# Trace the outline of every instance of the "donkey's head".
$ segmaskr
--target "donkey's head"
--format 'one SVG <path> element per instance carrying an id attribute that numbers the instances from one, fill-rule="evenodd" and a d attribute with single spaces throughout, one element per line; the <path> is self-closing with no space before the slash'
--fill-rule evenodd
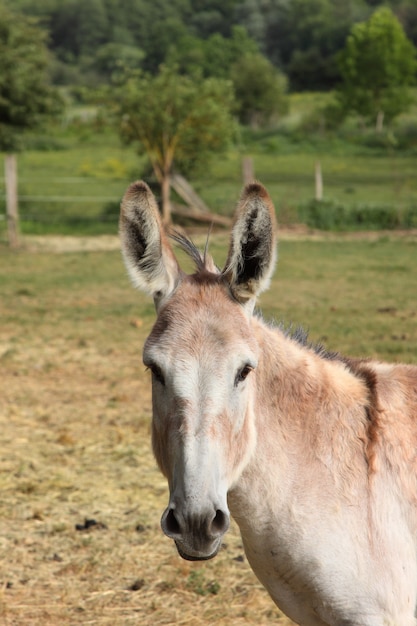
<path id="1" fill-rule="evenodd" d="M 152 371 L 153 420 L 152 425 L 153 449 L 160 468 L 168 480 L 170 491 L 169 504 L 160 521 L 165 534 L 174 539 L 180 555 L 191 560 L 207 559 L 216 555 L 229 524 L 227 494 L 236 482 L 252 454 L 256 441 L 253 407 L 259 348 L 252 329 L 251 318 L 257 295 L 268 286 L 275 260 L 274 209 L 266 190 L 259 184 L 247 185 L 237 208 L 226 265 L 220 272 L 209 257 L 201 256 L 189 242 L 184 241 L 197 266 L 196 273 L 190 276 L 181 271 L 163 229 L 154 197 L 145 182 L 136 182 L 129 187 L 122 201 L 120 229 L 124 259 L 134 285 L 153 296 L 157 313 L 157 320 L 145 344 L 143 356 L 145 365 Z"/>

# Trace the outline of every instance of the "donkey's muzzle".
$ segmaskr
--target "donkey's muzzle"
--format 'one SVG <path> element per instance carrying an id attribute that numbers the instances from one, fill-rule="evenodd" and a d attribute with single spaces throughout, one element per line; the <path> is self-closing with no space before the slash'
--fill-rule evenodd
<path id="1" fill-rule="evenodd" d="M 187 513 L 176 507 L 170 506 L 165 511 L 161 520 L 161 526 L 164 533 L 169 537 L 174 540 L 178 551 L 181 557 L 188 560 L 205 560 L 213 558 L 217 553 L 221 545 L 222 538 L 229 528 L 230 520 L 229 512 L 218 509 L 214 509 L 209 512 Z"/>

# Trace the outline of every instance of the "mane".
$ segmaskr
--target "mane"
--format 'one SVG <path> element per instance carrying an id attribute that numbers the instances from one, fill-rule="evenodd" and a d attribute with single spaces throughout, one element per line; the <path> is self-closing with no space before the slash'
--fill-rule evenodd
<path id="1" fill-rule="evenodd" d="M 208 252 L 208 247 L 211 230 L 210 227 L 207 238 L 203 254 L 190 238 L 177 231 L 170 232 L 170 238 L 176 242 L 179 246 L 195 264 L 197 272 L 209 272 L 217 274 L 220 273 L 220 269 L 216 265 L 212 257 Z"/>
<path id="2" fill-rule="evenodd" d="M 323 344 L 319 343 L 315 343 L 309 340 L 308 333 L 303 327 L 299 326 L 295 327 L 291 324 L 286 327 L 283 322 L 279 322 L 276 326 L 285 336 L 307 350 L 311 350 L 321 358 L 331 361 L 338 361 L 344 364 L 351 373 L 357 378 L 361 379 L 369 391 L 370 402 L 366 409 L 368 419 L 373 429 L 371 439 L 375 437 L 375 430 L 378 424 L 378 398 L 376 388 L 376 374 L 369 365 L 369 359 L 355 358 L 347 357 L 337 352 L 327 350 Z"/>
<path id="3" fill-rule="evenodd" d="M 286 337 L 294 341 L 302 347 L 312 351 L 319 356 L 327 360 L 337 360 L 344 361 L 345 359 L 340 353 L 327 350 L 323 344 L 310 341 L 308 331 L 301 326 L 294 327 L 292 323 L 287 326 L 281 321 L 276 326 L 284 335 Z"/>

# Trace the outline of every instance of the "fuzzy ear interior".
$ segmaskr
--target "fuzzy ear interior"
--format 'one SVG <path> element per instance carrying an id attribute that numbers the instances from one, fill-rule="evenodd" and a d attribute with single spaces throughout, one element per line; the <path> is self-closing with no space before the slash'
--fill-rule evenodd
<path id="1" fill-rule="evenodd" d="M 154 196 L 147 184 L 141 181 L 137 181 L 129 186 L 122 200 L 119 227 L 123 257 L 129 275 L 135 287 L 153 296 L 157 307 L 174 289 L 180 274 L 179 267 L 162 225 L 159 210 Z"/>
<path id="2" fill-rule="evenodd" d="M 265 188 L 259 183 L 253 183 L 245 186 L 236 211 L 234 225 L 232 231 L 228 256 L 225 267 L 222 273 L 229 284 L 234 297 L 249 308 L 253 308 L 257 296 L 268 287 L 274 269 L 276 258 L 276 239 L 275 234 L 276 226 L 274 206 Z"/>

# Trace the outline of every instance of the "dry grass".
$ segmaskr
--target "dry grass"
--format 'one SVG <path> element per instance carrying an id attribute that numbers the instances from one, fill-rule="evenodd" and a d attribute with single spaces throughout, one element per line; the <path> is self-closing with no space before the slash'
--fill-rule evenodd
<path id="1" fill-rule="evenodd" d="M 203 564 L 181 561 L 172 543 L 161 533 L 158 520 L 167 502 L 167 486 L 156 468 L 150 449 L 149 425 L 151 409 L 149 382 L 140 360 L 141 345 L 153 321 L 153 306 L 129 287 L 118 252 L 89 252 L 85 241 L 82 253 L 59 254 L 39 250 L 39 241 L 33 243 L 39 251 L 13 254 L 0 248 L 0 446 L 0 623 L 6 626 L 107 625 L 242 625 L 291 624 L 275 607 L 248 567 L 236 527 L 226 537 L 226 545 L 215 560 Z M 370 318 L 362 333 L 365 345 L 384 356 L 396 332 L 397 357 L 417 358 L 415 275 L 415 240 L 404 244 L 376 243 L 362 265 L 357 258 L 365 249 L 354 243 L 338 258 L 339 245 L 327 247 L 327 254 L 310 244 L 308 249 L 309 263 L 305 264 L 305 250 L 296 242 L 282 251 L 281 271 L 273 289 L 280 285 L 280 313 L 293 310 L 312 327 L 328 333 L 334 345 L 339 341 L 349 344 L 358 333 L 358 320 Z M 381 287 L 370 289 L 366 272 L 376 273 L 381 266 Z M 398 267 L 392 281 L 387 279 L 387 253 L 394 257 Z M 337 325 L 332 325 L 336 310 L 328 295 L 332 290 L 338 294 Z M 312 290 L 310 271 L 322 287 Z M 367 286 L 362 298 L 357 298 L 360 284 Z M 363 264 L 365 272 L 353 281 L 352 263 L 356 277 Z M 273 314 L 272 296 L 264 302 Z M 50 241 L 51 246 L 62 251 L 62 244 Z M 351 336 L 345 330 L 354 319 Z M 389 282 L 395 290 L 386 296 Z M 85 520 L 97 521 L 87 529 Z M 383 333 L 384 347 L 378 348 Z M 338 274 L 335 265 L 343 268 Z"/>

